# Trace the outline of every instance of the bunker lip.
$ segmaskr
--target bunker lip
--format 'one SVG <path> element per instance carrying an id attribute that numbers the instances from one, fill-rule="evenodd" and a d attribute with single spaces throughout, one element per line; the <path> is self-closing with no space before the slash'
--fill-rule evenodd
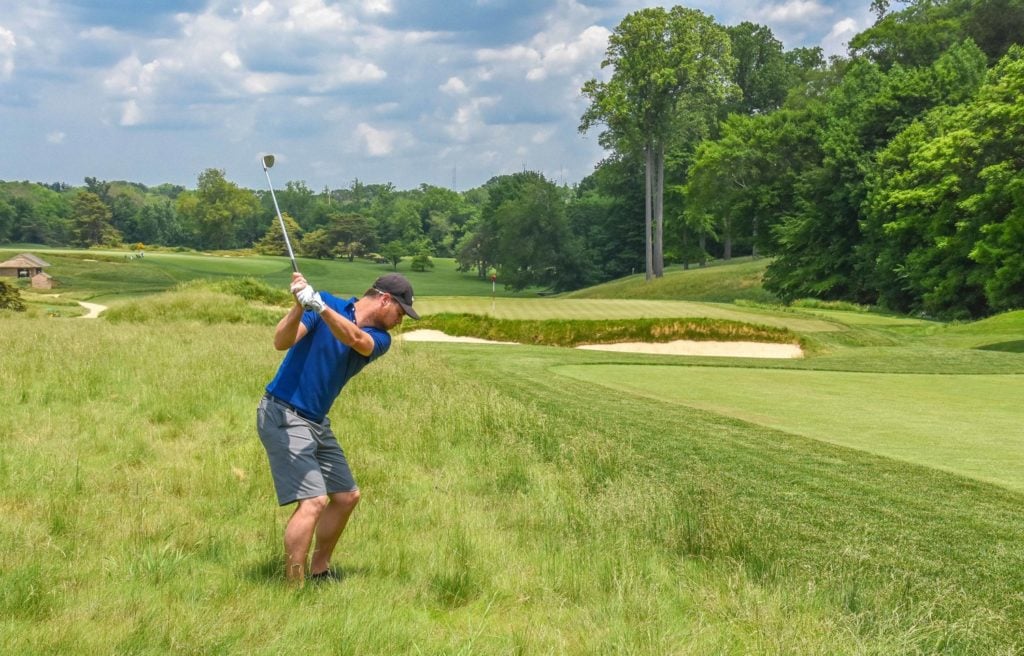
<path id="1" fill-rule="evenodd" d="M 580 345 L 578 349 L 652 354 L 779 359 L 803 358 L 803 353 L 799 345 L 756 342 L 733 342 L 677 340 L 670 342 L 660 343 L 636 342 Z M 420 329 L 402 333 L 401 339 L 409 341 L 457 342 L 479 344 L 497 344 L 514 345 L 516 342 L 504 342 L 471 337 L 452 336 L 437 330 Z"/>

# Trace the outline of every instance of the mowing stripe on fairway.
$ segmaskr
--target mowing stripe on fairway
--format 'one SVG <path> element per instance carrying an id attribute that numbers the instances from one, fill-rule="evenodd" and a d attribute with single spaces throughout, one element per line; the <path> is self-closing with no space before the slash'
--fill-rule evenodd
<path id="1" fill-rule="evenodd" d="M 1024 375 L 960 375 L 896 374 L 670 366 L 592 365 L 566 365 L 552 368 L 560 374 L 651 398 L 686 405 L 800 435 L 948 471 L 1024 492 L 1024 441 L 1019 438 L 1024 413 L 1019 403 L 1024 393 Z"/>

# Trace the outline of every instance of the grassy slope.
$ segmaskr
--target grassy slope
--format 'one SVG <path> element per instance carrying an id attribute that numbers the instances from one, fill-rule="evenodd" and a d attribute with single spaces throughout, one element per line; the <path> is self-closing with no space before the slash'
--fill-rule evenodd
<path id="1" fill-rule="evenodd" d="M 556 372 L 632 394 L 705 410 L 794 434 L 942 469 L 1024 492 L 1024 443 L 1019 438 L 1020 400 L 1024 395 L 1024 375 L 946 375 L 710 368 L 611 365 L 557 367 Z"/>
<path id="2" fill-rule="evenodd" d="M 86 300 L 95 298 L 102 303 L 170 290 L 178 283 L 196 279 L 221 280 L 226 278 L 250 276 L 279 287 L 287 287 L 291 272 L 289 259 L 280 257 L 215 255 L 150 251 L 141 259 L 127 260 L 128 252 L 60 249 L 37 249 L 32 251 L 54 266 L 46 270 L 62 284 L 55 292 Z M 363 261 L 311 260 L 299 258 L 300 269 L 316 287 L 353 295 L 362 293 L 377 276 L 393 271 L 392 267 Z M 409 278 L 418 296 L 449 295 L 491 297 L 491 285 L 472 274 L 457 272 L 454 260 L 437 258 L 433 271 L 411 272 L 408 260 L 399 264 L 398 271 Z M 23 251 L 0 248 L 0 259 L 5 259 Z M 517 296 L 498 286 L 497 297 Z"/>
<path id="3" fill-rule="evenodd" d="M 270 477 L 251 425 L 254 400 L 280 358 L 268 346 L 267 326 L 123 324 L 10 319 L 18 329 L 0 331 L 0 379 L 22 381 L 8 391 L 0 426 L 0 500 L 0 641 L 14 653 L 217 652 L 273 653 L 332 649 L 338 653 L 1013 653 L 1023 650 L 1024 496 L 998 487 L 802 437 L 705 410 L 624 393 L 554 374 L 551 368 L 566 364 L 683 364 L 722 368 L 739 383 L 753 362 L 587 353 L 550 348 L 407 344 L 368 370 L 347 390 L 335 416 L 366 497 L 343 544 L 344 585 L 294 594 L 280 585 L 278 543 L 287 511 L 272 509 Z M 778 318 L 818 321 L 828 328 L 808 334 L 821 354 L 800 362 L 757 362 L 764 369 L 963 374 L 1023 373 L 1024 357 L 972 347 L 1024 340 L 1020 315 L 958 327 L 831 311 L 774 312 Z M 31 335 L 47 332 L 45 351 Z"/>
<path id="4" fill-rule="evenodd" d="M 633 396 L 550 373 L 555 365 L 656 360 L 551 348 L 406 344 L 365 372 L 347 391 L 334 415 L 365 495 L 338 559 L 348 575 L 343 585 L 294 593 L 280 584 L 278 546 L 286 509 L 275 509 L 264 456 L 251 426 L 255 401 L 280 358 L 270 347 L 267 326 L 142 325 L 9 319 L 25 330 L 0 330 L 0 376 L 23 382 L 8 393 L 0 423 L 0 509 L 0 639 L 11 653 L 211 652 L 480 653 L 1009 653 L 1021 645 L 1024 500 L 1021 495 L 922 467 L 892 461 L 700 410 Z M 49 341 L 43 350 L 32 335 L 45 327 Z"/>
<path id="5" fill-rule="evenodd" d="M 704 268 L 697 267 L 686 270 L 676 267 L 668 267 L 663 278 L 646 281 L 644 275 L 634 275 L 564 295 L 569 298 L 634 298 L 667 300 L 678 299 L 712 302 L 731 302 L 738 299 L 749 301 L 769 303 L 778 301 L 775 296 L 764 290 L 761 284 L 764 272 L 770 260 L 763 258 L 755 260 L 744 259 L 730 262 L 716 262 Z"/>

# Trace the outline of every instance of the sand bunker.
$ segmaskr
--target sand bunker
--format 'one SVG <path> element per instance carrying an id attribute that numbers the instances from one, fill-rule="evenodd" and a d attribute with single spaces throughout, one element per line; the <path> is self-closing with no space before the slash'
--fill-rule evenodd
<path id="1" fill-rule="evenodd" d="M 799 346 L 790 344 L 774 344 L 754 342 L 725 342 L 678 340 L 665 343 L 625 343 L 580 345 L 580 349 L 654 354 L 785 359 L 802 357 L 803 353 Z M 513 342 L 495 341 L 472 337 L 464 337 L 452 336 L 437 330 L 421 329 L 403 333 L 401 338 L 409 341 L 458 342 L 480 344 L 517 344 Z"/>
<path id="2" fill-rule="evenodd" d="M 800 346 L 791 344 L 777 344 L 754 342 L 727 342 L 678 340 L 664 343 L 624 343 L 581 345 L 576 348 L 591 350 L 654 354 L 729 357 L 784 359 L 801 358 L 803 354 Z"/>
<path id="3" fill-rule="evenodd" d="M 473 337 L 451 336 L 441 331 L 430 329 L 419 329 L 402 333 L 401 338 L 407 341 L 450 342 L 457 342 L 481 344 L 501 344 L 510 345 L 517 344 L 516 342 L 496 341 Z"/>

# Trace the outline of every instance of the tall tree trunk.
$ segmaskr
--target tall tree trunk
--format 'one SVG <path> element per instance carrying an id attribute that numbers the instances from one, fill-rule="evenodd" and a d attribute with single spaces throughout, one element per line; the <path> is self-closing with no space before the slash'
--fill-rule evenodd
<path id="1" fill-rule="evenodd" d="M 752 248 L 751 259 L 757 259 L 757 247 L 758 225 L 757 217 L 756 214 L 753 218 L 752 243 Z"/>
<path id="2" fill-rule="evenodd" d="M 654 198 L 655 218 L 654 257 L 654 275 L 659 278 L 664 276 L 664 223 L 663 219 L 664 195 L 664 145 L 659 143 L 655 158 L 655 168 L 656 174 Z"/>
<path id="3" fill-rule="evenodd" d="M 727 216 L 722 219 L 723 256 L 723 260 L 727 261 L 731 260 L 732 243 L 731 222 L 731 218 Z"/>
<path id="4" fill-rule="evenodd" d="M 653 155 L 651 146 L 648 144 L 645 148 L 645 243 L 646 269 L 646 280 L 651 280 L 653 273 L 652 223 L 652 177 Z"/>

